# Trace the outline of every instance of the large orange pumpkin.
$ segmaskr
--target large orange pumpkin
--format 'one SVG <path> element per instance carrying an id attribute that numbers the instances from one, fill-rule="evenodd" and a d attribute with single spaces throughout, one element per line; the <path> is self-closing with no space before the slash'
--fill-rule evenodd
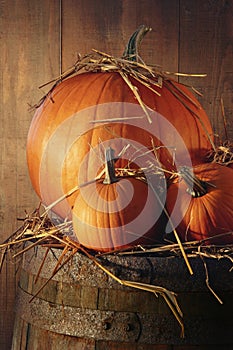
<path id="1" fill-rule="evenodd" d="M 29 173 L 33 187 L 45 205 L 49 205 L 76 186 L 78 177 L 81 176 L 80 182 L 84 182 L 94 178 L 101 166 L 96 159 L 101 157 L 99 150 L 101 143 L 107 142 L 107 146 L 112 145 L 120 153 L 127 143 L 136 142 L 136 146 L 131 146 L 130 158 L 143 147 L 147 150 L 157 147 L 157 155 L 162 166 L 169 170 L 174 169 L 174 157 L 177 165 L 188 164 L 197 164 L 201 162 L 207 151 L 211 148 L 212 130 L 208 117 L 199 103 L 186 87 L 174 81 L 165 79 L 161 87 L 153 85 L 153 76 L 148 87 L 129 75 L 128 78 L 139 94 L 150 117 L 150 123 L 141 105 L 128 85 L 118 72 L 93 71 L 76 75 L 61 82 L 50 93 L 37 110 L 32 120 L 28 135 L 27 146 L 27 157 Z M 69 204 L 65 200 L 54 206 L 54 211 L 63 218 L 68 216 L 76 195 L 69 197 Z M 151 87 L 157 92 L 152 92 Z M 82 163 L 82 171 L 79 170 Z"/>
<path id="2" fill-rule="evenodd" d="M 156 180 L 149 184 L 137 178 L 131 176 L 125 177 L 115 176 L 114 160 L 110 160 L 106 162 L 106 166 L 105 177 L 82 186 L 75 200 L 72 212 L 73 229 L 80 244 L 97 251 L 109 251 L 134 246 L 138 244 L 151 245 L 161 242 L 164 230 L 165 219 L 163 211 L 164 206 L 163 199 L 165 191 L 165 187 L 158 175 Z M 159 187 L 162 183 L 164 187 L 164 192 L 160 193 Z M 106 152 L 111 151 L 110 147 Z"/>
<path id="3" fill-rule="evenodd" d="M 182 168 L 180 173 L 181 175 L 180 181 L 173 183 L 168 187 L 166 204 L 168 212 L 172 215 L 173 224 L 177 226 L 177 230 L 180 236 L 183 241 L 204 240 L 206 244 L 233 244 L 233 170 L 222 165 L 211 163 L 205 163 L 193 168 L 193 173 L 190 169 Z"/>

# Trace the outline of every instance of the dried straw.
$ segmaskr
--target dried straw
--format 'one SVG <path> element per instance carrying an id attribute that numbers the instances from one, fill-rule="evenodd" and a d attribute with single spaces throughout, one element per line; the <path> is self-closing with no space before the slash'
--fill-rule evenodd
<path id="1" fill-rule="evenodd" d="M 222 301 L 210 285 L 207 267 L 204 258 L 214 258 L 218 260 L 228 258 L 232 263 L 233 269 L 233 246 L 208 246 L 204 245 L 205 241 L 186 242 L 181 245 L 179 243 L 165 244 L 153 247 L 143 247 L 139 246 L 126 250 L 120 249 L 113 252 L 105 253 L 94 255 L 94 252 L 86 249 L 71 238 L 73 233 L 71 223 L 69 222 L 54 225 L 46 213 L 41 213 L 37 208 L 33 213 L 27 215 L 21 227 L 4 242 L 0 244 L 1 256 L 0 267 L 2 266 L 4 259 L 9 252 L 14 252 L 13 257 L 22 256 L 27 251 L 38 245 L 42 245 L 46 248 L 45 255 L 37 274 L 36 279 L 37 281 L 49 251 L 53 247 L 63 249 L 60 257 L 49 279 L 40 288 L 31 300 L 31 302 L 55 275 L 61 269 L 68 263 L 77 252 L 83 253 L 95 264 L 103 271 L 116 281 L 122 285 L 150 292 L 156 295 L 158 294 L 162 296 L 178 322 L 181 328 L 181 336 L 184 337 L 184 331 L 183 316 L 176 298 L 176 293 L 160 286 L 156 286 L 139 282 L 124 280 L 120 279 L 112 273 L 98 261 L 98 256 L 116 254 L 120 256 L 129 255 L 142 255 L 168 256 L 183 256 L 192 257 L 201 258 L 205 267 L 206 277 L 206 284 L 210 291 L 221 304 Z M 143 179 L 143 173 L 136 174 L 136 170 L 131 170 L 132 172 Z"/>
<path id="2" fill-rule="evenodd" d="M 227 166 L 233 164 L 233 142 L 228 140 L 226 141 L 224 141 L 221 145 L 221 143 L 214 149 L 210 151 L 207 155 L 207 161 L 220 164 L 222 165 L 226 165 Z"/>
<path id="3" fill-rule="evenodd" d="M 53 84 L 49 90 L 34 107 L 35 108 L 39 107 L 46 97 L 52 97 L 52 93 L 56 86 L 60 84 L 64 80 L 72 76 L 85 72 L 118 72 L 122 77 L 134 93 L 140 104 L 141 99 L 136 88 L 133 85 L 130 79 L 131 77 L 135 79 L 159 96 L 161 95 L 157 88 L 161 88 L 165 82 L 167 88 L 170 87 L 171 92 L 177 97 L 176 91 L 178 88 L 173 84 L 173 80 L 169 77 L 172 75 L 175 76 L 198 77 L 198 78 L 206 76 L 205 74 L 171 73 L 173 72 L 163 71 L 158 69 L 159 65 L 149 65 L 136 61 L 132 61 L 127 59 L 114 57 L 106 53 L 93 49 L 91 53 L 83 56 L 79 55 L 77 60 L 74 65 L 61 74 L 62 75 L 38 87 L 43 88 L 48 85 Z M 184 106 L 187 99 L 196 106 L 196 102 L 179 89 L 180 95 L 179 97 Z M 194 91 L 198 93 L 192 86 L 188 86 Z"/>

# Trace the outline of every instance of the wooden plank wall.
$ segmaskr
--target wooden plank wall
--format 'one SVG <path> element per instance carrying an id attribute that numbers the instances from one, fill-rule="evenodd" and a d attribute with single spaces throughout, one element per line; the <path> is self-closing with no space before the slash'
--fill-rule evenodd
<path id="1" fill-rule="evenodd" d="M 37 102 L 44 92 L 38 89 L 40 85 L 59 75 L 61 71 L 71 66 L 75 61 L 78 53 L 84 54 L 95 48 L 120 57 L 130 34 L 142 23 L 149 25 L 154 29 L 145 39 L 141 47 L 141 55 L 146 62 L 159 64 L 166 70 L 175 72 L 198 73 L 207 73 L 207 78 L 181 78 L 183 82 L 193 85 L 203 93 L 203 97 L 199 98 L 211 119 L 216 133 L 223 139 L 225 135 L 220 107 L 221 98 L 225 108 L 228 138 L 233 136 L 233 2 L 226 0 L 104 0 L 0 0 L 0 124 L 0 142 L 1 148 L 0 161 L 0 216 L 1 220 L 0 241 L 1 243 L 20 225 L 16 218 L 25 216 L 25 211 L 30 212 L 37 206 L 38 200 L 33 191 L 28 177 L 25 150 L 27 133 L 33 113 L 29 110 L 29 106 Z M 0 279 L 0 350 L 10 349 L 14 316 L 13 312 L 16 287 L 16 265 L 8 258 L 2 267 Z"/>

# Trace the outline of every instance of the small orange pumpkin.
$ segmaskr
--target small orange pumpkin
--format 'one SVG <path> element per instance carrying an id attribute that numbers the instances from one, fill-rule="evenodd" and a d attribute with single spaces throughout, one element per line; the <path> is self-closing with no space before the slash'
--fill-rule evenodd
<path id="1" fill-rule="evenodd" d="M 231 168 L 214 163 L 204 163 L 193 168 L 193 172 L 185 167 L 181 168 L 180 172 L 181 176 L 180 181 L 171 184 L 168 189 L 167 194 L 166 206 L 168 211 L 172 217 L 180 237 L 183 241 L 204 240 L 206 244 L 233 244 L 233 172 Z M 179 191 L 179 200 L 177 195 Z"/>
<path id="2" fill-rule="evenodd" d="M 161 224 L 165 222 L 163 215 L 163 207 L 162 202 L 149 185 L 141 180 L 132 177 L 116 177 L 114 169 L 114 161 L 107 161 L 106 166 L 106 177 L 94 182 L 88 184 L 82 187 L 75 200 L 72 212 L 73 229 L 80 244 L 86 247 L 99 251 L 108 251 L 125 248 L 139 244 L 148 245 L 152 245 L 161 241 L 164 228 L 165 227 Z"/>

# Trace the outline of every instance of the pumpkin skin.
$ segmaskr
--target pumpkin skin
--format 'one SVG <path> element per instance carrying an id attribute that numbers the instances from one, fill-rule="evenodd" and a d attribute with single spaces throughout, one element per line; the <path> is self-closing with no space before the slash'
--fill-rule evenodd
<path id="1" fill-rule="evenodd" d="M 119 123 L 108 123 L 112 130 L 112 135 L 106 134 L 106 129 L 94 127 L 85 134 L 77 138 L 71 147 L 67 139 L 70 130 L 65 130 L 64 136 L 60 135 L 59 144 L 53 148 L 52 144 L 48 147 L 49 142 L 58 129 L 76 114 L 91 107 L 117 102 L 135 104 L 139 105 L 133 93 L 118 72 L 106 73 L 90 72 L 77 75 L 67 79 L 58 84 L 37 110 L 32 120 L 28 134 L 27 145 L 27 159 L 30 178 L 34 189 L 45 205 L 51 204 L 61 196 L 61 192 L 56 181 L 60 182 L 63 189 L 63 195 L 76 186 L 80 168 L 80 164 L 91 148 L 96 146 L 97 140 L 101 139 L 105 140 L 113 138 L 115 134 L 123 138 L 136 140 L 140 144 L 151 149 L 151 136 L 148 130 L 148 121 L 146 116 L 140 126 L 140 132 L 135 132 L 133 126 Z M 213 133 L 209 120 L 203 109 L 190 91 L 180 84 L 167 81 L 162 88 L 155 88 L 162 96 L 158 96 L 142 84 L 134 79 L 130 78 L 133 85 L 137 87 L 142 100 L 148 108 L 164 117 L 174 128 L 163 128 L 155 118 L 149 126 L 153 137 L 155 129 L 159 136 L 153 138 L 156 146 L 176 147 L 176 161 L 180 165 L 187 163 L 187 155 L 194 165 L 200 163 L 211 146 L 210 142 L 198 119 L 189 109 L 193 110 L 200 118 L 211 138 Z M 164 148 L 160 148 L 159 153 L 159 159 L 163 167 L 169 170 L 174 169 L 172 155 Z M 64 200 L 53 209 L 61 217 L 65 218 L 75 199 L 75 196 L 70 196 L 68 205 Z M 40 178 L 40 172 L 43 161 L 43 155 L 47 152 L 52 152 L 44 178 Z M 177 131 L 181 135 L 188 151 L 188 155 L 177 138 Z M 175 86 L 177 95 L 185 100 L 186 107 L 171 91 L 172 86 Z M 76 126 L 71 123 L 67 126 L 71 130 Z M 47 184 L 48 178 L 52 179 L 51 183 Z M 41 189 L 46 193 L 45 199 Z M 183 97 L 181 91 L 188 97 Z M 190 100 L 195 101 L 195 106 Z M 91 164 L 92 160 L 86 163 Z"/>
<path id="2" fill-rule="evenodd" d="M 208 182 L 214 186 L 207 185 L 207 193 L 201 197 L 193 198 L 187 191 L 187 186 L 184 180 L 182 179 L 178 182 L 171 184 L 168 189 L 167 194 L 166 206 L 170 215 L 174 208 L 178 191 L 181 195 L 179 203 L 177 207 L 177 217 L 182 218 L 176 229 L 182 241 L 206 240 L 205 244 L 217 244 L 224 245 L 233 243 L 233 235 L 227 235 L 209 240 L 207 239 L 217 235 L 227 233 L 233 231 L 233 173 L 232 169 L 215 163 L 207 163 L 194 167 L 193 170 L 194 174 L 201 180 Z"/>
<path id="3" fill-rule="evenodd" d="M 120 178 L 119 181 L 109 184 L 104 184 L 102 179 L 83 187 L 81 192 L 77 195 L 72 212 L 72 219 L 74 232 L 80 244 L 87 248 L 102 252 L 131 247 L 138 244 L 152 245 L 161 241 L 165 222 L 161 206 L 151 187 L 140 180 L 131 177 L 126 178 Z"/>

